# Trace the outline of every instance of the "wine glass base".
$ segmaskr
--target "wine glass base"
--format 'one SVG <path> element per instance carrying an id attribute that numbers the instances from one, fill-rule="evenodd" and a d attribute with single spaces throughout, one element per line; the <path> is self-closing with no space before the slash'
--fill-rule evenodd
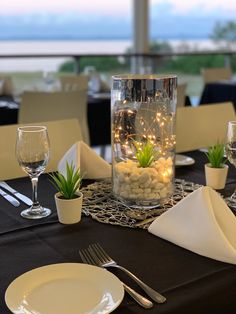
<path id="1" fill-rule="evenodd" d="M 33 210 L 30 208 L 26 209 L 21 212 L 21 216 L 24 218 L 31 219 L 39 219 L 49 216 L 51 214 L 51 210 L 47 208 L 41 207 L 40 208 L 40 209 L 36 211 L 37 210 Z"/>

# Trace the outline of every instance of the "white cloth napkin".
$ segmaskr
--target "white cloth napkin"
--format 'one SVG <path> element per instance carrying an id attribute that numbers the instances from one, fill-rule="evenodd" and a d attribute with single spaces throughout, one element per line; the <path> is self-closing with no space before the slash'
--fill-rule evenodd
<path id="1" fill-rule="evenodd" d="M 201 187 L 187 196 L 169 210 L 160 216 L 149 226 L 148 231 L 160 237 L 198 254 L 217 260 L 234 264 L 236 264 L 236 218 L 220 195 L 211 188 L 209 187 Z"/>
<path id="2" fill-rule="evenodd" d="M 83 141 L 79 141 L 74 144 L 65 154 L 60 161 L 58 165 L 58 171 L 65 175 L 66 173 L 66 162 L 71 163 L 72 161 L 76 168 L 80 168 L 81 173 L 84 179 L 99 179 L 111 177 L 111 165 L 103 159 L 92 149 L 85 143 Z"/>

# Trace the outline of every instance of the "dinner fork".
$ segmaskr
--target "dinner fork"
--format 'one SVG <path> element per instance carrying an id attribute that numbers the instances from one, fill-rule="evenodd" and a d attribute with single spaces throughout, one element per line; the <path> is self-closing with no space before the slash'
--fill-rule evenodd
<path id="1" fill-rule="evenodd" d="M 147 294 L 151 299 L 158 303 L 164 303 L 166 300 L 166 298 L 158 292 L 153 289 L 142 281 L 132 273 L 128 270 L 122 266 L 118 265 L 104 250 L 101 246 L 101 245 L 97 243 L 89 246 L 89 248 L 93 250 L 96 254 L 99 260 L 99 266 L 107 268 L 108 267 L 114 267 L 118 268 L 123 271 L 135 281 Z"/>
<path id="2" fill-rule="evenodd" d="M 149 300 L 138 293 L 130 287 L 121 281 L 125 290 L 137 303 L 143 307 L 143 308 L 148 309 L 153 307 L 153 303 Z M 96 257 L 96 261 L 94 255 L 88 250 L 90 249 L 79 250 L 79 254 L 83 263 L 85 263 L 93 265 L 98 266 L 98 260 Z"/>

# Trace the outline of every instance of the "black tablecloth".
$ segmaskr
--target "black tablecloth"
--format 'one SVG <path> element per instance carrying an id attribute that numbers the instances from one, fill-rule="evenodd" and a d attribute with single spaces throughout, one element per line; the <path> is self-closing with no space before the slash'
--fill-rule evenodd
<path id="1" fill-rule="evenodd" d="M 111 115 L 110 102 L 110 98 L 105 97 L 103 98 L 97 98 L 90 96 L 88 98 L 88 122 L 90 137 L 90 142 L 91 146 L 108 145 L 111 143 Z"/>
<path id="2" fill-rule="evenodd" d="M 70 225 L 63 225 L 58 223 L 53 196 L 55 189 L 49 181 L 48 175 L 42 175 L 39 180 L 39 197 L 42 204 L 52 209 L 52 215 L 39 221 L 32 221 L 21 218 L 20 213 L 25 207 L 16 208 L 0 197 L 0 248 L 1 252 L 0 265 L 0 314 L 10 313 L 5 304 L 4 298 L 5 290 L 12 280 L 24 272 L 43 265 L 64 262 L 81 262 L 79 255 L 79 250 L 85 248 L 91 243 L 100 242 L 104 247 L 121 265 L 125 266 L 167 297 L 167 303 L 160 305 L 155 304 L 154 308 L 147 312 L 151 313 L 181 314 L 185 313 L 198 314 L 233 314 L 236 310 L 236 266 L 220 262 L 195 254 L 151 234 L 146 230 L 122 227 L 99 223 L 91 218 L 83 216 L 80 224 Z M 206 161 L 204 153 L 194 152 L 189 155 L 199 160 L 194 165 L 176 168 L 176 177 L 188 179 L 194 182 L 204 184 L 203 165 Z M 121 314 L 142 313 L 146 311 L 135 303 L 129 296 L 125 296 L 123 302 L 115 312 Z M 10 185 L 30 197 L 31 191 L 30 181 L 27 177 L 9 181 Z M 229 196 L 236 182 L 236 171 L 231 166 L 230 168 L 226 189 L 221 192 Z M 118 270 L 113 270 L 115 274 L 138 291 L 144 293 L 129 278 Z M 199 224 L 199 233 L 202 228 Z"/>
<path id="3" fill-rule="evenodd" d="M 206 104 L 223 102 L 230 101 L 233 103 L 235 108 L 236 108 L 236 82 L 228 81 L 221 81 L 219 82 L 209 83 L 205 85 L 200 101 L 200 104 Z"/>

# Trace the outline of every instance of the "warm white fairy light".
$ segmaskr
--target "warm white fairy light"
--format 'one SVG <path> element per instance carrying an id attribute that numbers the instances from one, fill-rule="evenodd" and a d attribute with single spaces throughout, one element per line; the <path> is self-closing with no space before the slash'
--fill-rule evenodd
<path id="1" fill-rule="evenodd" d="M 173 124 L 174 114 L 166 114 L 162 112 L 157 112 L 152 118 L 153 111 L 149 110 L 142 111 L 142 115 L 137 115 L 137 111 L 129 108 L 118 111 L 114 123 L 115 130 L 114 133 L 114 139 L 115 143 L 119 144 L 122 152 L 128 158 L 135 158 L 135 150 L 133 147 L 133 141 L 137 142 L 137 147 L 141 148 L 144 142 L 148 141 L 155 146 L 155 150 L 158 151 L 158 156 L 167 156 L 169 152 L 173 150 L 176 143 L 175 137 L 172 133 L 173 129 L 172 123 Z M 126 101 L 126 106 L 128 103 Z"/>

